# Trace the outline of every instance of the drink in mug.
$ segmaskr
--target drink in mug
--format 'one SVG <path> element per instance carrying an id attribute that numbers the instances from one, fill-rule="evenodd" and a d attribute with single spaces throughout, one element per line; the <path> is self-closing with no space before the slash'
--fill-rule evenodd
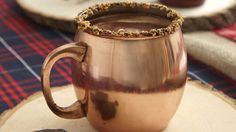
<path id="1" fill-rule="evenodd" d="M 156 131 L 163 130 L 175 113 L 179 105 L 183 93 L 187 75 L 187 66 L 186 51 L 180 26 L 184 20 L 179 14 L 163 5 L 151 3 L 119 2 L 117 3 L 112 3 L 96 5 L 87 9 L 80 13 L 76 19 L 78 27 L 75 37 L 75 43 L 67 44 L 60 47 L 52 51 L 45 60 L 42 70 L 42 82 L 43 92 L 49 107 L 55 114 L 61 117 L 71 119 L 86 117 L 93 127 L 99 131 L 109 132 Z M 64 108 L 60 107 L 55 104 L 51 95 L 49 81 L 49 74 L 54 63 L 62 57 L 69 57 L 74 59 L 72 62 L 72 79 L 78 99 L 79 100 L 69 107 Z"/>

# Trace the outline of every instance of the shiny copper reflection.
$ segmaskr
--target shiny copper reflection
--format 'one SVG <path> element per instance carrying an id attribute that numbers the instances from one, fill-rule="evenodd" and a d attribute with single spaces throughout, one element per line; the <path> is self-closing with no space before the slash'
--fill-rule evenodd
<path id="1" fill-rule="evenodd" d="M 144 132 L 159 131 L 165 128 L 177 109 L 182 96 L 186 79 L 187 64 L 186 52 L 181 31 L 179 30 L 173 34 L 163 37 L 148 39 L 127 40 L 122 38 L 113 39 L 97 37 L 84 32 L 79 31 L 76 36 L 76 41 L 81 42 L 85 42 L 88 46 L 86 57 L 82 63 L 74 63 L 73 68 L 73 82 L 76 88 L 77 94 L 80 94 L 79 99 L 84 99 L 84 94 L 82 94 L 86 89 L 88 94 L 86 107 L 88 120 L 97 130 L 107 132 L 125 132 L 142 131 Z"/>
<path id="2" fill-rule="evenodd" d="M 176 111 L 181 99 L 186 81 L 187 66 L 186 51 L 181 30 L 179 29 L 171 34 L 167 33 L 161 36 L 131 37 L 119 37 L 115 36 L 111 37 L 104 34 L 101 36 L 92 35 L 87 31 L 78 30 L 75 37 L 76 43 L 69 46 L 60 47 L 53 51 L 48 57 L 43 70 L 43 78 L 45 78 L 43 82 L 43 90 L 48 104 L 53 112 L 62 117 L 67 118 L 80 118 L 86 115 L 89 121 L 97 130 L 107 132 L 151 132 L 163 130 Z M 167 15 L 165 11 L 154 9 L 146 9 L 136 8 L 139 13 L 135 13 L 133 7 L 131 12 L 127 13 L 130 10 L 122 11 L 125 9 L 118 10 L 118 6 L 115 10 L 94 16 L 89 20 L 95 25 L 100 26 L 100 28 L 109 28 L 109 30 L 120 30 L 117 27 L 126 29 L 133 32 L 145 30 L 149 30 L 153 28 L 164 27 L 172 21 L 165 17 Z M 72 78 L 76 93 L 79 100 L 71 107 L 67 107 L 63 108 L 56 105 L 53 100 L 49 90 L 49 73 L 54 62 L 63 57 L 70 57 L 77 61 L 72 61 Z M 74 52 L 80 50 L 83 49 L 83 52 Z"/>
<path id="3" fill-rule="evenodd" d="M 76 40 L 80 42 L 85 42 L 88 46 L 88 50 L 85 58 L 81 65 L 80 63 L 75 63 L 73 67 L 73 76 L 74 84 L 82 88 L 93 89 L 115 90 L 115 91 L 147 93 L 152 92 L 167 92 L 170 90 L 174 90 L 181 87 L 185 84 L 187 67 L 186 62 L 186 51 L 183 42 L 181 31 L 175 33 L 165 37 L 161 37 L 153 39 L 133 40 L 110 39 L 97 37 L 83 32 L 79 32 L 76 37 Z"/>

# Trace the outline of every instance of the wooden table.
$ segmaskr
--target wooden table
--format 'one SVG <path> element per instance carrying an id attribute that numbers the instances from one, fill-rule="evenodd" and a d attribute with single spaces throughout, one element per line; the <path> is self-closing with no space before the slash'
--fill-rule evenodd
<path id="1" fill-rule="evenodd" d="M 229 98 L 223 94 L 213 89 L 209 86 L 203 85 L 198 82 L 188 81 L 186 87 L 184 95 L 182 101 L 178 110 L 174 117 L 171 121 L 169 125 L 164 132 L 230 132 L 235 132 L 236 128 L 236 106 L 235 101 Z M 37 93 L 26 100 L 12 110 L 8 111 L 1 116 L 0 125 L 0 130 L 5 131 L 17 130 L 18 131 L 34 131 L 44 129 L 63 129 L 70 132 L 78 131 L 81 132 L 97 132 L 89 123 L 86 118 L 74 120 L 68 120 L 60 118 L 55 115 L 49 110 L 43 97 L 42 98 L 42 93 Z M 65 106 L 77 100 L 74 94 L 73 87 L 71 86 L 67 86 L 55 89 L 53 95 L 55 99 L 60 105 Z"/>

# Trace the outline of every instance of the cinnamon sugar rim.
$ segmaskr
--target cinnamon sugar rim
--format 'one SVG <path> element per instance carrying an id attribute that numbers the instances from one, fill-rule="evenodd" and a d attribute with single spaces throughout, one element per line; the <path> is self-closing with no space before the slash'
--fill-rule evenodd
<path id="1" fill-rule="evenodd" d="M 146 37 L 165 36 L 171 34 L 178 30 L 181 26 L 183 22 L 184 21 L 182 16 L 174 10 L 167 7 L 161 4 L 153 3 L 146 3 L 126 2 L 117 2 L 115 3 L 98 4 L 96 5 L 88 8 L 81 12 L 75 19 L 78 25 L 78 29 L 80 29 L 91 34 L 99 36 L 121 37 L 127 37 L 131 38 L 142 37 Z M 108 29 L 100 28 L 96 25 L 92 25 L 90 21 L 88 19 L 92 17 L 95 14 L 110 12 L 108 11 L 113 8 L 118 8 L 120 7 L 124 7 L 134 9 L 132 8 L 151 9 L 155 9 L 164 13 L 166 19 L 170 20 L 171 23 L 167 26 L 162 28 L 154 28 L 149 30 L 145 30 L 137 32 L 127 31 L 124 29 L 120 29 L 116 31 L 113 31 Z"/>

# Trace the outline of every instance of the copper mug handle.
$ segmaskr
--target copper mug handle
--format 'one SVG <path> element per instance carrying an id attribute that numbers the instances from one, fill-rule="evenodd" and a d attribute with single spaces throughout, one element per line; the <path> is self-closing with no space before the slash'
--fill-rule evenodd
<path id="1" fill-rule="evenodd" d="M 68 57 L 74 59 L 75 61 L 82 62 L 86 53 L 87 47 L 79 43 L 70 43 L 68 44 L 67 44 L 57 48 L 50 53 L 46 58 L 43 64 L 42 69 L 41 79 L 42 89 L 44 96 L 48 105 L 52 112 L 59 116 L 63 118 L 72 119 L 81 118 L 85 116 L 84 110 L 83 110 L 81 101 L 79 100 L 72 104 L 71 106 L 67 107 L 61 107 L 59 106 L 55 103 L 51 93 L 50 86 L 50 73 L 52 68 L 56 61 L 60 60 L 62 58 Z"/>

